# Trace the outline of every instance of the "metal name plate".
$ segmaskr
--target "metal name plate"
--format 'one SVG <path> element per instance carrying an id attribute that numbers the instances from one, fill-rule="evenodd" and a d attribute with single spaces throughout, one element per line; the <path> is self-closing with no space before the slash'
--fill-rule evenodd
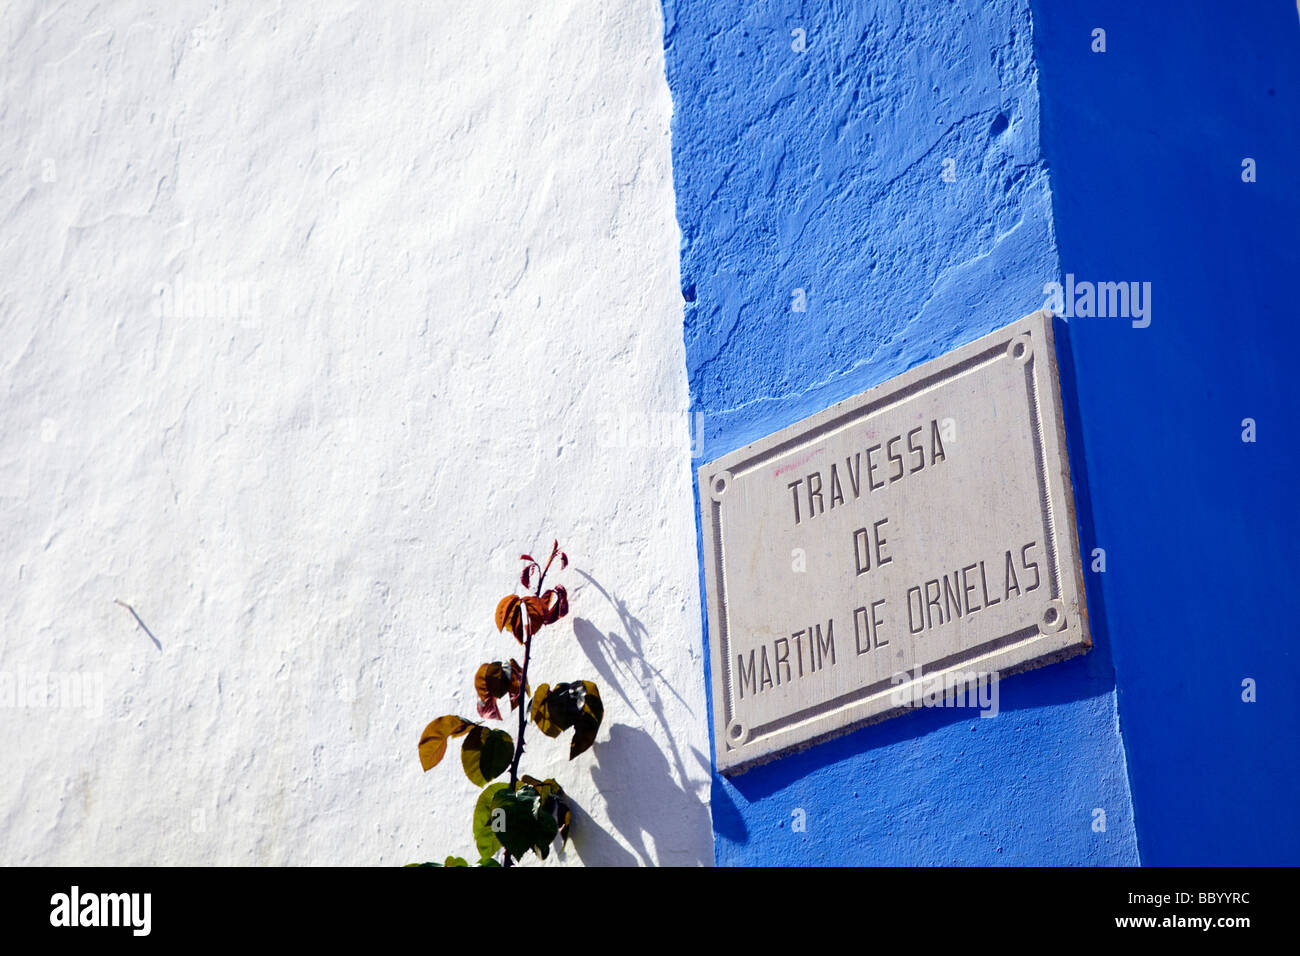
<path id="1" fill-rule="evenodd" d="M 717 765 L 732 773 L 832 735 L 913 709 L 946 676 L 979 674 L 990 680 L 1084 652 L 1091 646 L 1050 314 L 1041 311 L 704 466 L 699 470 Z"/>

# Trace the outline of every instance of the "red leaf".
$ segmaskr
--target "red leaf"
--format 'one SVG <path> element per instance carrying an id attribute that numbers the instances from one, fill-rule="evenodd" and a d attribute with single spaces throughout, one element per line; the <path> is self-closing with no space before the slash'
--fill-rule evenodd
<path id="1" fill-rule="evenodd" d="M 511 700 L 511 710 L 515 709 L 526 690 L 522 686 L 522 669 L 516 660 L 511 659 L 509 663 L 497 661 L 481 665 L 476 673 L 474 683 L 478 701 L 478 712 L 481 716 L 496 720 L 502 719 L 497 700 L 508 695 Z"/>
<path id="2" fill-rule="evenodd" d="M 510 671 L 510 689 L 509 694 L 512 711 L 518 708 L 523 698 L 529 691 L 527 684 L 523 682 L 522 668 L 517 661 L 512 658 L 509 663 Z"/>
<path id="3" fill-rule="evenodd" d="M 562 586 L 558 586 L 545 592 L 542 596 L 546 603 L 546 624 L 554 623 L 567 614 L 569 609 L 566 589 Z"/>

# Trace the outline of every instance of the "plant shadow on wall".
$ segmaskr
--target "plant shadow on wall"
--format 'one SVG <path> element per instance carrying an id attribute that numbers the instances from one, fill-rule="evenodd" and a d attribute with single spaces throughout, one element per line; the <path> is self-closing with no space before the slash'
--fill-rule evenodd
<path id="1" fill-rule="evenodd" d="M 620 723 L 611 728 L 609 742 L 595 751 L 598 766 L 592 769 L 592 779 L 602 797 L 611 825 L 635 851 L 635 856 L 593 825 L 583 828 L 581 839 L 575 838 L 575 848 L 584 862 L 621 864 L 712 865 L 712 824 L 708 808 L 692 785 L 689 764 L 694 763 L 696 778 L 709 775 L 710 757 L 689 746 L 685 756 L 677 744 L 677 730 L 668 721 L 659 689 L 671 693 L 689 714 L 689 707 L 660 671 L 648 663 L 645 650 L 651 636 L 642 622 L 628 609 L 626 602 L 614 595 L 587 572 L 577 572 L 604 597 L 619 618 L 620 628 L 603 631 L 588 619 L 574 617 L 573 628 L 577 640 L 607 687 L 613 686 L 629 711 L 640 717 L 646 710 L 658 732 L 653 735 L 642 728 Z M 634 697 L 645 701 L 639 709 Z"/>

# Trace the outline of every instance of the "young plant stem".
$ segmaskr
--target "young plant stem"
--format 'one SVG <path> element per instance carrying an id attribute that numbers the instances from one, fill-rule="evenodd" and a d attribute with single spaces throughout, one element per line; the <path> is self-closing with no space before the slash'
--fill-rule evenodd
<path id="1" fill-rule="evenodd" d="M 519 764 L 524 748 L 524 742 L 528 701 L 521 698 L 519 709 L 518 734 L 513 759 L 510 767 L 509 790 L 512 794 L 517 786 Z M 531 644 L 533 633 L 527 607 L 522 610 L 522 619 L 525 632 L 525 649 L 520 688 L 528 688 L 527 677 L 531 654 Z M 541 572 L 534 590 L 534 596 L 540 596 L 543 581 L 556 555 L 554 548 L 546 566 Z M 507 849 L 504 855 L 503 866 L 508 868 L 514 865 L 511 853 Z"/>

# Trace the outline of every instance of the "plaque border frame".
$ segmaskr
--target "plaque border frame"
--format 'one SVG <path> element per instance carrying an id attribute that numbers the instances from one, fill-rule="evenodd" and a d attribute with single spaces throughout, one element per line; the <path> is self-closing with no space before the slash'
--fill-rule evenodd
<path id="1" fill-rule="evenodd" d="M 1039 621 L 933 664 L 922 680 L 943 674 L 947 668 L 976 669 L 1005 677 L 1087 652 L 1092 645 L 1056 355 L 1052 313 L 1043 309 L 703 465 L 697 471 L 708 628 L 714 745 L 717 770 L 730 775 L 918 708 L 915 704 L 894 705 L 892 693 L 907 693 L 914 681 L 856 689 L 831 701 L 819 703 L 756 728 L 743 728 L 732 742 L 731 700 L 733 687 L 726 620 L 727 588 L 724 571 L 721 501 L 728 484 L 779 455 L 788 454 L 904 402 L 925 389 L 1005 358 L 1025 364 L 1049 570 L 1052 576 L 1053 601 L 1064 615 L 1051 626 Z"/>

